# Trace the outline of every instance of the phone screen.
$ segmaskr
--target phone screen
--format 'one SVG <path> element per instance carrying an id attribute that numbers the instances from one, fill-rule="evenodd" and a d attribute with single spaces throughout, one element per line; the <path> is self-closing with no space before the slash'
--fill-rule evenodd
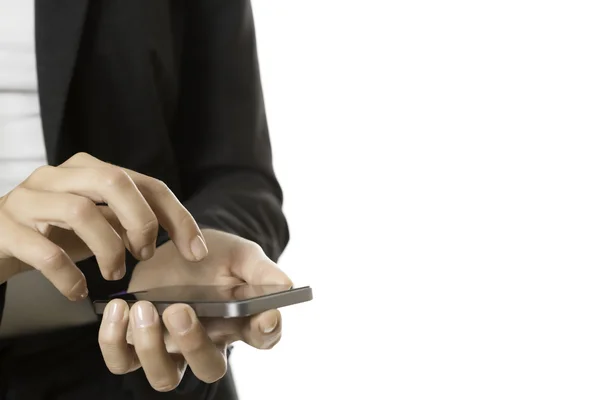
<path id="1" fill-rule="evenodd" d="M 242 301 L 288 291 L 292 289 L 287 286 L 281 285 L 259 285 L 237 284 L 236 285 L 220 286 L 213 285 L 199 286 L 175 286 L 156 288 L 143 291 L 133 292 L 121 292 L 111 295 L 109 300 L 120 298 L 124 300 L 146 300 L 152 302 L 170 302 L 174 303 L 183 302 L 221 302 Z"/>

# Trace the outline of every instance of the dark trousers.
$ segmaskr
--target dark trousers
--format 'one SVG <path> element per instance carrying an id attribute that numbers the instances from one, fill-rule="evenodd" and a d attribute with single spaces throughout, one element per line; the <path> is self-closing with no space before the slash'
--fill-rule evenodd
<path id="1" fill-rule="evenodd" d="M 124 376 L 116 376 L 109 372 L 105 365 L 97 343 L 97 327 L 93 327 L 49 336 L 34 337 L 8 344 L 3 343 L 0 352 L 0 400 L 7 400 L 197 400 L 201 399 L 220 400 L 237 400 L 237 395 L 231 370 L 221 381 L 211 385 L 200 383 L 188 372 L 179 388 L 173 392 L 163 393 L 156 392 L 148 383 L 141 369 Z"/>

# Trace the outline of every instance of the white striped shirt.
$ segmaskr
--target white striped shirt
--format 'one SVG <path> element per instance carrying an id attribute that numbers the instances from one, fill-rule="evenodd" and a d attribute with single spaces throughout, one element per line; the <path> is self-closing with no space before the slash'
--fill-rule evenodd
<path id="1" fill-rule="evenodd" d="M 0 0 L 0 196 L 6 194 L 31 174 L 37 167 L 47 164 L 39 106 L 35 45 L 35 27 L 34 0 Z M 96 318 L 89 301 L 76 303 L 66 300 L 37 270 L 17 275 L 9 280 L 2 322 L 0 326 L 0 338 L 10 336 L 49 330 L 93 322 Z"/>
<path id="2" fill-rule="evenodd" d="M 40 117 L 37 81 L 34 30 L 34 0 L 0 0 L 0 196 L 6 193 L 23 180 L 36 168 L 47 163 Z"/>

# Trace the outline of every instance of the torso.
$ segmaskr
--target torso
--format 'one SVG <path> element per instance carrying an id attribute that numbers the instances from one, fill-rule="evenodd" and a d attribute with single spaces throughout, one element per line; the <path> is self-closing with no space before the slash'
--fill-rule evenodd
<path id="1" fill-rule="evenodd" d="M 164 181 L 183 203 L 195 192 L 199 181 L 196 158 L 206 158 L 207 168 L 212 168 L 211 157 L 224 157 L 213 137 L 203 137 L 204 129 L 218 130 L 226 127 L 207 126 L 210 110 L 199 107 L 205 100 L 203 93 L 217 101 L 212 80 L 205 79 L 212 71 L 203 56 L 211 50 L 221 57 L 229 57 L 217 51 L 222 42 L 214 40 L 210 47 L 185 46 L 184 33 L 194 40 L 204 41 L 202 23 L 187 25 L 182 2 L 153 0 L 149 2 L 112 0 L 71 2 L 37 1 L 35 13 L 40 19 L 34 23 L 34 0 L 0 0 L 0 48 L 6 47 L 5 39 L 20 33 L 23 42 L 29 43 L 27 56 L 29 91 L 26 96 L 32 109 L 21 109 L 19 116 L 12 115 L 12 121 L 20 121 L 19 142 L 10 153 L 12 158 L 26 146 L 34 161 L 26 164 L 27 157 L 19 157 L 20 171 L 11 163 L 11 178 L 0 184 L 0 196 L 28 176 L 36 166 L 45 164 L 58 165 L 77 152 L 87 152 L 104 161 L 132 169 Z M 21 326 L 7 323 L 13 321 L 25 322 L 21 310 L 26 309 L 28 320 L 35 322 L 35 326 L 56 324 L 59 317 L 68 319 L 67 326 L 88 318 L 83 307 L 80 313 L 71 312 L 75 305 L 90 306 L 83 302 L 70 302 L 62 297 L 40 300 L 40 293 L 58 294 L 41 275 L 36 283 L 24 281 L 28 273 L 19 275 L 9 282 L 0 332 L 0 348 L 4 337 L 22 330 Z M 127 288 L 127 279 L 112 282 L 103 280 L 94 258 L 77 263 L 86 276 L 91 298 L 104 296 Z M 23 298 L 15 302 L 15 296 L 29 293 L 35 287 L 37 301 L 30 304 Z M 185 95 L 179 83 L 187 73 Z M 132 271 L 136 261 L 132 257 L 128 261 L 128 271 Z M 37 28 L 38 51 L 34 52 L 35 30 Z M 191 1 L 185 8 L 204 7 Z M 0 74 L 5 74 L 3 66 L 5 59 L 0 59 Z M 0 177 L 9 169 L 0 164 Z M 0 138 L 7 141 L 3 127 Z M 48 291 L 40 291 L 41 286 L 48 287 Z M 6 85 L 9 79 L 4 79 L 0 85 Z M 41 110 L 38 109 L 38 87 Z M 44 131 L 40 127 L 40 112 Z M 37 127 L 26 127 L 27 122 Z M 11 26 L 6 20 L 15 21 Z"/>

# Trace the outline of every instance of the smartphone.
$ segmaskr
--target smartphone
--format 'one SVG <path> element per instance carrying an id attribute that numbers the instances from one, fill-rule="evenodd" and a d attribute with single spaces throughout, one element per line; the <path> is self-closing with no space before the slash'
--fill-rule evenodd
<path id="1" fill-rule="evenodd" d="M 162 287 L 136 292 L 122 292 L 113 294 L 104 299 L 95 300 L 93 303 L 96 314 L 103 314 L 108 303 L 114 299 L 124 299 L 130 306 L 138 301 L 143 300 L 150 301 L 156 308 L 160 316 L 166 308 L 175 303 L 185 303 L 190 305 L 195 311 L 198 317 L 217 317 L 226 318 L 245 317 L 267 311 L 305 302 L 312 300 L 312 289 L 308 286 L 296 288 L 290 288 L 285 286 L 269 285 L 258 285 L 239 284 L 227 286 L 176 286 Z"/>

